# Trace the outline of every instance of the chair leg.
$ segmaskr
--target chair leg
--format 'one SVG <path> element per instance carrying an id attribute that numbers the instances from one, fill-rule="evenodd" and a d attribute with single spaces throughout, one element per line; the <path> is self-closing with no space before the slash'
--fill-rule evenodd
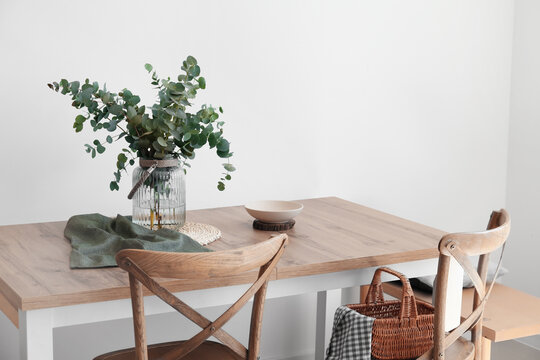
<path id="1" fill-rule="evenodd" d="M 369 288 L 369 285 L 362 285 L 364 286 L 360 286 L 360 303 L 363 304 L 366 302 L 366 299 Z"/>
<path id="2" fill-rule="evenodd" d="M 482 338 L 482 344 L 481 359 L 478 360 L 490 360 L 491 358 L 491 344 L 493 342 L 485 337 Z"/>

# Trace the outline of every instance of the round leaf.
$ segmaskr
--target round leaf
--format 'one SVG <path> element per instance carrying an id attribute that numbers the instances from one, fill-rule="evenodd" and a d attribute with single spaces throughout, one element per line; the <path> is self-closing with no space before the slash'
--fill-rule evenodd
<path id="1" fill-rule="evenodd" d="M 168 146 L 167 145 L 167 144 L 166 140 L 161 137 L 158 137 L 157 141 L 159 144 L 160 145 L 164 147 Z"/>
<path id="2" fill-rule="evenodd" d="M 119 186 L 117 182 L 115 181 L 111 181 L 110 184 L 110 189 L 111 191 L 118 190 L 119 190 Z"/>

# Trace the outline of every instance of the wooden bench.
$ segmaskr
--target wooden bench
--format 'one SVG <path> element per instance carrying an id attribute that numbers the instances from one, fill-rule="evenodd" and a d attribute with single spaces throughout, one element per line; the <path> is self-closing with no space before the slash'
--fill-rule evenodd
<path id="1" fill-rule="evenodd" d="M 501 284 L 496 283 L 489 298 L 484 311 L 483 326 L 483 342 L 482 360 L 486 360 L 490 359 L 491 351 L 491 342 L 498 342 L 523 337 L 540 334 L 540 298 L 528 294 Z M 472 307 L 474 292 L 473 288 L 463 289 L 462 312 L 462 316 L 465 317 L 469 314 Z M 401 285 L 398 283 L 383 283 L 383 291 L 387 294 L 397 298 L 401 298 Z M 417 298 L 431 303 L 433 294 L 414 290 Z M 365 287 L 362 292 L 368 292 Z"/>

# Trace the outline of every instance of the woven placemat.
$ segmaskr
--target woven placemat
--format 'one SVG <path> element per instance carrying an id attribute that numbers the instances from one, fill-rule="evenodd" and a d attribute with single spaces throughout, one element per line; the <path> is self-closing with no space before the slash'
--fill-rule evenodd
<path id="1" fill-rule="evenodd" d="M 206 245 L 220 238 L 221 238 L 221 231 L 215 227 L 209 224 L 189 222 L 185 222 L 182 227 L 174 226 L 169 226 L 165 225 L 164 227 L 177 231 L 187 235 L 202 245 Z"/>

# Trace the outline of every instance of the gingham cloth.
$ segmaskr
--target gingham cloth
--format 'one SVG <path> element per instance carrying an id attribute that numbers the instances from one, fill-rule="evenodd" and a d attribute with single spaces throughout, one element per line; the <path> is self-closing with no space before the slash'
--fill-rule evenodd
<path id="1" fill-rule="evenodd" d="M 340 306 L 335 312 L 332 335 L 326 355 L 326 360 L 371 360 L 371 343 L 373 323 L 375 319 L 361 314 L 345 306 Z"/>

